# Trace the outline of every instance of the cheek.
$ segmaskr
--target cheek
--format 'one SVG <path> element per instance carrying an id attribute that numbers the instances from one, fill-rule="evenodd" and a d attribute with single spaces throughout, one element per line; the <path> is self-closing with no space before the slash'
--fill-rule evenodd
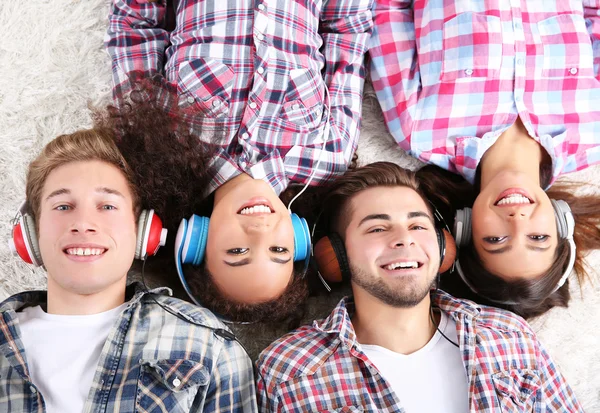
<path id="1" fill-rule="evenodd" d="M 381 249 L 378 244 L 372 240 L 370 241 L 364 238 L 348 235 L 346 243 L 348 257 L 353 264 L 363 266 L 372 264 L 380 254 Z"/>

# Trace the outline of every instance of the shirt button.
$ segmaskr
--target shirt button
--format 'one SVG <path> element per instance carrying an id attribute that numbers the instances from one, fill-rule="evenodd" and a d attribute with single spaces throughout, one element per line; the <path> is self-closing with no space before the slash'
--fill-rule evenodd
<path id="1" fill-rule="evenodd" d="M 265 8 L 264 4 L 259 4 L 258 7 L 259 10 L 264 11 L 265 9 Z"/>
<path id="2" fill-rule="evenodd" d="M 520 58 L 517 60 L 517 64 L 520 66 L 522 66 L 524 64 L 524 60 L 521 58 Z"/>
<path id="3" fill-rule="evenodd" d="M 249 105 L 249 106 L 251 109 L 255 109 L 257 108 L 257 104 L 255 102 L 251 102 Z"/>
<path id="4" fill-rule="evenodd" d="M 29 387 L 31 392 L 34 394 L 38 393 L 37 392 L 36 388 L 33 386 L 31 386 Z"/>
<path id="5" fill-rule="evenodd" d="M 264 40 L 265 36 L 261 33 L 258 33 L 257 35 L 257 39 L 260 41 Z"/>
<path id="6" fill-rule="evenodd" d="M 245 140 L 249 138 L 249 134 L 247 133 L 243 133 L 241 137 Z"/>
<path id="7" fill-rule="evenodd" d="M 516 96 L 515 98 L 516 102 L 520 102 L 521 101 L 521 97 L 520 96 Z"/>
<path id="8" fill-rule="evenodd" d="M 473 74 L 473 70 L 471 69 L 467 69 L 463 72 L 468 76 L 471 76 Z"/>
<path id="9" fill-rule="evenodd" d="M 300 109 L 300 105 L 298 104 L 293 104 L 292 107 L 292 109 L 296 110 Z"/>
<path id="10" fill-rule="evenodd" d="M 194 98 L 190 96 L 190 97 L 187 98 L 187 102 L 191 104 L 192 102 L 193 104 L 195 100 Z"/>
<path id="11" fill-rule="evenodd" d="M 179 378 L 175 378 L 172 383 L 174 387 L 179 387 L 181 384 L 181 380 Z"/>
<path id="12" fill-rule="evenodd" d="M 265 70 L 263 67 L 259 67 L 257 70 L 257 71 L 259 74 L 263 74 Z"/>
<path id="13" fill-rule="evenodd" d="M 240 166 L 244 169 L 246 168 L 247 164 L 245 161 L 241 161 L 240 164 Z"/>
<path id="14" fill-rule="evenodd" d="M 217 107 L 221 105 L 221 102 L 218 100 L 213 100 L 212 105 L 213 107 Z"/>
<path id="15" fill-rule="evenodd" d="M 568 71 L 573 75 L 577 74 L 578 70 L 577 68 L 572 68 Z"/>
<path id="16" fill-rule="evenodd" d="M 522 26 L 520 22 L 516 22 L 518 23 L 515 23 L 515 29 L 520 30 L 522 29 Z"/>

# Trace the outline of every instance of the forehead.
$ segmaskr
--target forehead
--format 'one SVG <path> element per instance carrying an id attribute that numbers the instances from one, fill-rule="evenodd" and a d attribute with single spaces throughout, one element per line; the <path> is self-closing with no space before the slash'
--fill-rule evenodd
<path id="1" fill-rule="evenodd" d="M 361 220 L 364 216 L 374 213 L 385 213 L 392 216 L 398 214 L 402 216 L 406 216 L 408 212 L 419 211 L 429 212 L 429 208 L 427 204 L 419 194 L 411 188 L 404 186 L 381 186 L 364 190 L 354 196 L 351 200 L 349 206 L 350 221 Z"/>
<path id="2" fill-rule="evenodd" d="M 81 189 L 94 191 L 98 188 L 104 188 L 113 189 L 121 192 L 124 196 L 131 197 L 127 180 L 121 170 L 112 164 L 97 160 L 91 160 L 87 161 L 79 161 L 66 163 L 52 170 L 44 183 L 42 193 L 44 197 L 56 190 L 64 189 L 71 190 Z"/>

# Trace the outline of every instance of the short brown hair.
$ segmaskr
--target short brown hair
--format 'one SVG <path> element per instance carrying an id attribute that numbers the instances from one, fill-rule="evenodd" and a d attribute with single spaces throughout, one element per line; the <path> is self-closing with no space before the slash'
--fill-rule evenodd
<path id="1" fill-rule="evenodd" d="M 107 128 L 95 128 L 76 132 L 66 135 L 61 135 L 47 144 L 35 160 L 30 163 L 26 181 L 26 194 L 28 206 L 28 211 L 33 217 L 37 228 L 39 220 L 39 215 L 41 204 L 41 197 L 46 180 L 52 171 L 68 163 L 97 160 L 107 163 L 116 167 L 122 172 L 128 184 L 132 197 L 134 214 L 138 217 L 140 210 L 140 203 L 138 193 L 134 184 L 132 171 L 116 146 L 113 133 Z"/>
<path id="2" fill-rule="evenodd" d="M 391 162 L 375 162 L 349 171 L 328 186 L 323 204 L 325 208 L 321 220 L 331 223 L 328 230 L 336 232 L 343 237 L 351 216 L 350 201 L 358 193 L 369 188 L 385 186 L 390 187 L 402 186 L 412 189 L 420 195 L 429 207 L 427 199 L 421 189 L 414 172 L 403 168 Z"/>

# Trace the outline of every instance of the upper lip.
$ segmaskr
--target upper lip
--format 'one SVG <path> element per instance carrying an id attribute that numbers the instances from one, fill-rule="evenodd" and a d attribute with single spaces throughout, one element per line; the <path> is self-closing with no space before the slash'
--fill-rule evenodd
<path id="1" fill-rule="evenodd" d="M 67 245 L 63 247 L 63 250 L 65 250 L 73 248 L 79 248 L 86 249 L 84 248 L 95 249 L 102 249 L 107 250 L 108 248 L 104 246 L 98 244 L 92 243 L 73 243 Z"/>
<path id="2" fill-rule="evenodd" d="M 523 189 L 519 188 L 511 188 L 506 190 L 499 194 L 498 198 L 494 201 L 494 205 L 497 206 L 498 202 L 504 198 L 510 195 L 515 194 L 519 194 L 527 198 L 528 198 L 532 205 L 535 202 L 528 192 Z M 506 205 L 507 206 L 514 206 L 514 203 L 513 205 L 509 204 Z M 506 206 L 502 205 L 500 206 Z"/>
<path id="3" fill-rule="evenodd" d="M 250 200 L 245 203 L 238 209 L 237 214 L 241 214 L 241 212 L 243 209 L 259 205 L 265 205 L 269 207 L 271 211 L 271 213 L 275 212 L 273 207 L 270 201 L 265 198 L 260 197 L 259 199 L 258 197 Z"/>

